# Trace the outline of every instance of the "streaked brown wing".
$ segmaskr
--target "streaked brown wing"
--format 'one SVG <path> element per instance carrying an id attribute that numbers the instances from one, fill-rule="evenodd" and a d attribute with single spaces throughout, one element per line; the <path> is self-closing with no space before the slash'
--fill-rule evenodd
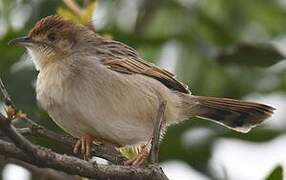
<path id="1" fill-rule="evenodd" d="M 167 87 L 173 90 L 179 91 L 180 92 L 189 94 L 190 92 L 188 86 L 178 81 L 175 77 L 175 75 L 163 69 L 159 68 L 152 64 L 144 62 L 139 55 L 136 50 L 122 43 L 116 41 L 110 40 L 106 40 L 101 37 L 101 42 L 96 45 L 96 46 L 101 48 L 97 48 L 97 54 L 101 60 L 103 64 L 107 66 L 110 69 L 117 72 L 128 74 L 140 74 L 148 76 L 153 78 L 159 81 Z"/>
<path id="2" fill-rule="evenodd" d="M 110 69 L 119 72 L 129 74 L 135 74 L 133 73 L 145 75 L 149 77 L 151 77 L 159 81 L 169 88 L 180 92 L 186 93 L 190 93 L 187 86 L 175 79 L 174 75 L 167 71 L 159 68 L 157 67 L 139 60 L 135 60 L 127 58 L 123 59 L 109 60 L 105 59 L 103 62 L 104 66 L 105 65 Z"/>

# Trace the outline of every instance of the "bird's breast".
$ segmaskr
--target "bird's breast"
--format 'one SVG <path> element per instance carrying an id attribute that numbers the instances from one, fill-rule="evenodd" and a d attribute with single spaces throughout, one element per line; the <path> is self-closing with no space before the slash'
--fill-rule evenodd
<path id="1" fill-rule="evenodd" d="M 42 107 L 46 110 L 56 123 L 69 133 L 78 137 L 85 133 L 89 133 L 97 137 L 123 145 L 130 145 L 148 141 L 151 136 L 158 106 L 158 93 L 161 93 L 164 97 L 168 98 L 168 105 L 166 113 L 166 117 L 167 121 L 174 118 L 176 114 L 172 109 L 173 105 L 170 94 L 168 89 L 155 80 L 139 75 L 124 75 L 92 64 L 86 65 L 79 65 L 80 69 L 76 76 L 61 72 L 63 69 L 47 71 L 40 72 L 37 83 L 37 97 Z"/>
<path id="2" fill-rule="evenodd" d="M 42 71 L 40 71 L 40 72 L 37 79 L 36 90 L 37 99 L 40 104 L 44 109 L 48 111 L 50 107 L 51 107 L 56 104 L 60 104 L 60 102 L 63 102 L 63 97 L 65 96 L 64 89 L 64 83 L 66 78 L 60 73 L 55 70 L 51 69 L 46 69 Z"/>

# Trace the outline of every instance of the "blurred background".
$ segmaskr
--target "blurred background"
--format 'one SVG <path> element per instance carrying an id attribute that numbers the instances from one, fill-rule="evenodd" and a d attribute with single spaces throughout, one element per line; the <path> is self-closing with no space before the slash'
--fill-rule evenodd
<path id="1" fill-rule="evenodd" d="M 247 1 L 225 0 L 117 0 L 77 1 L 83 10 L 78 14 L 68 6 L 69 0 L 0 0 L 0 74 L 17 106 L 42 125 L 57 132 L 62 132 L 38 106 L 35 97 L 35 82 L 37 73 L 24 49 L 7 45 L 8 41 L 18 36 L 26 35 L 36 22 L 47 15 L 58 14 L 84 24 L 91 20 L 97 32 L 103 35 L 125 43 L 137 49 L 145 60 L 156 64 L 176 74 L 178 79 L 188 84 L 193 94 L 199 95 L 225 97 L 249 100 L 269 104 L 276 108 L 275 114 L 262 125 L 247 134 L 240 134 L 213 123 L 199 119 L 193 119 L 169 128 L 160 150 L 160 162 L 167 176 L 173 180 L 278 180 L 283 179 L 283 171 L 286 167 L 286 109 L 286 35 L 286 0 L 255 0 Z M 0 156 L 0 164 L 1 178 L 5 180 L 54 179 L 78 179 L 78 177 L 69 176 L 49 170 L 43 170 L 13 162 Z M 58 152 L 64 152 L 64 148 L 59 145 L 44 139 L 32 139 L 32 141 L 50 148 Z"/>

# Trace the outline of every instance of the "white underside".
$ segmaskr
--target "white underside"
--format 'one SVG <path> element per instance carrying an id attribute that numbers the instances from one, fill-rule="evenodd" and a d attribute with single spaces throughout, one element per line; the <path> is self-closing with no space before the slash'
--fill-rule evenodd
<path id="1" fill-rule="evenodd" d="M 33 62 L 37 71 L 41 70 L 40 69 L 40 65 L 38 59 L 41 59 L 40 55 L 36 52 L 38 51 L 34 51 L 31 47 L 27 47 L 27 49 L 28 53 L 31 58 L 31 59 Z"/>

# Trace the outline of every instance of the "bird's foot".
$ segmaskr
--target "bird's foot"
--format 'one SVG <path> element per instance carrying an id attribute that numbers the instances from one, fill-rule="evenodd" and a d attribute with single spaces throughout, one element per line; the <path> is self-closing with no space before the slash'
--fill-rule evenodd
<path id="1" fill-rule="evenodd" d="M 150 147 L 147 143 L 147 145 L 143 145 L 142 148 L 142 149 L 138 155 L 132 159 L 129 160 L 124 163 L 126 165 L 135 166 L 133 167 L 138 167 L 144 164 L 145 160 L 148 158 L 150 151 Z"/>
<path id="2" fill-rule="evenodd" d="M 76 154 L 80 152 L 81 151 L 83 155 L 83 159 L 85 160 L 89 160 L 90 156 L 90 151 L 92 143 L 94 138 L 89 134 L 84 134 L 84 135 L 80 137 L 80 138 L 76 143 L 73 149 L 73 152 Z"/>

